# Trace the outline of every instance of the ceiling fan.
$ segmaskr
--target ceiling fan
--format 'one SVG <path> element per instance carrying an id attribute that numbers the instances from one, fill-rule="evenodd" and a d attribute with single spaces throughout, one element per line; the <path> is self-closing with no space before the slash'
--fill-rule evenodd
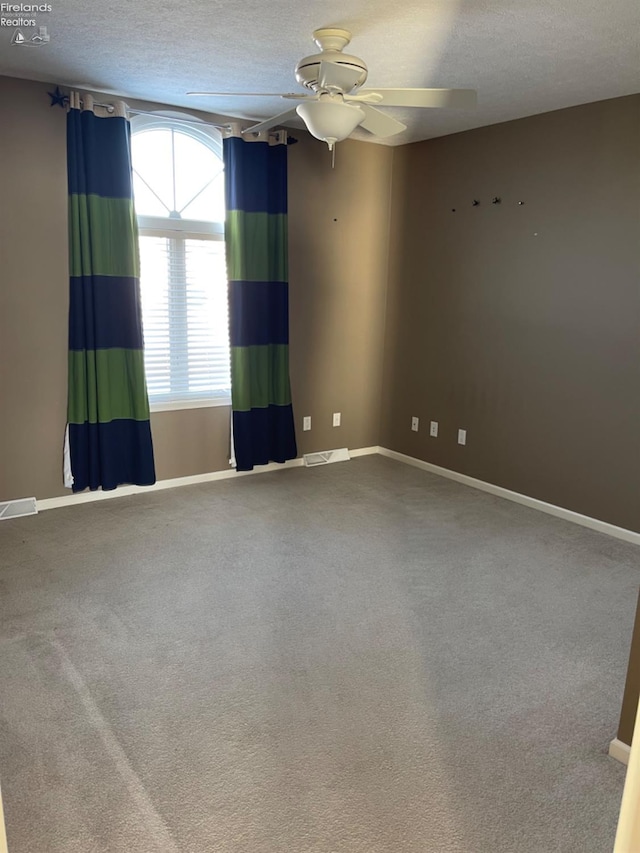
<path id="1" fill-rule="evenodd" d="M 382 138 L 391 136 L 406 129 L 406 125 L 376 108 L 390 106 L 428 108 L 472 108 L 476 106 L 476 91 L 469 89 L 435 89 L 417 88 L 361 89 L 369 72 L 363 59 L 342 52 L 351 40 L 351 32 L 340 28 L 322 28 L 314 31 L 313 40 L 321 52 L 306 57 L 298 62 L 295 69 L 296 80 L 314 94 L 280 93 L 187 92 L 190 96 L 265 96 L 304 101 L 298 105 L 243 130 L 243 134 L 257 133 L 282 124 L 297 114 L 302 118 L 310 133 L 315 137 L 326 142 L 331 151 L 335 143 L 348 137 L 357 127 L 361 127 L 373 135 Z"/>

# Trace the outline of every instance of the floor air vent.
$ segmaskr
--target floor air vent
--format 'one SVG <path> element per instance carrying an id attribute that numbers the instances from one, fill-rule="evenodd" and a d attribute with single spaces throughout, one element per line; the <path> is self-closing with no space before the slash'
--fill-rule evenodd
<path id="1" fill-rule="evenodd" d="M 13 518 L 30 515 L 37 514 L 36 501 L 35 497 L 4 502 L 0 502 L 0 521 Z"/>
<path id="2" fill-rule="evenodd" d="M 351 460 L 347 448 L 338 449 L 304 454 L 304 463 L 306 467 L 315 467 L 319 465 L 325 465 L 335 462 Z"/>

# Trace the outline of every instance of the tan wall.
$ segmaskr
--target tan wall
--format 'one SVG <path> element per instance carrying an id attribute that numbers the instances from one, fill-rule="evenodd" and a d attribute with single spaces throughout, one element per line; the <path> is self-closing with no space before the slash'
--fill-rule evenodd
<path id="1" fill-rule="evenodd" d="M 628 745 L 632 742 L 640 692 L 640 597 L 639 597 L 629 659 L 628 671 L 617 738 Z"/>
<path id="2" fill-rule="evenodd" d="M 2 171 L 0 197 L 0 500 L 34 495 L 44 497 L 61 492 L 61 457 L 66 405 L 66 359 L 68 294 L 67 193 L 64 111 L 49 108 L 45 83 L 38 86 L 0 78 L 0 167 Z"/>
<path id="3" fill-rule="evenodd" d="M 635 531 L 640 531 L 640 293 L 638 282 L 640 250 L 640 95 L 568 109 L 394 149 L 392 227 L 381 443 L 393 449 Z M 428 438 L 428 421 L 439 421 L 440 438 Z M 457 445 L 457 428 L 467 429 L 467 447 Z M 420 432 L 410 432 L 411 416 L 420 416 Z M 490 204 L 496 195 L 503 203 Z"/>
<path id="4" fill-rule="evenodd" d="M 289 192 L 290 290 L 291 316 L 290 333 L 292 390 L 297 419 L 299 452 L 348 446 L 354 448 L 379 444 L 379 432 L 388 254 L 392 150 L 386 147 L 349 141 L 337 144 L 335 170 L 330 170 L 330 156 L 327 147 L 299 132 L 293 133 L 301 141 L 289 151 Z M 301 419 L 308 414 L 312 417 L 312 433 L 301 432 Z M 342 427 L 332 428 L 332 412 L 342 413 Z"/>
<path id="5" fill-rule="evenodd" d="M 339 145 L 334 172 L 325 146 L 300 131 L 300 142 L 290 149 L 291 374 L 300 452 L 343 446 L 354 448 L 378 443 L 379 418 L 388 241 L 389 195 L 392 151 L 352 141 Z M 61 457 L 66 405 L 67 313 L 68 309 L 66 123 L 64 110 L 49 107 L 46 84 L 0 77 L 0 160 L 3 174 L 0 205 L 0 400 L 2 423 L 0 450 L 0 500 L 29 496 L 44 498 L 63 494 Z M 219 407 L 152 414 L 152 425 L 158 479 L 229 469 L 229 408 Z M 312 432 L 302 434 L 302 415 L 312 415 Z M 332 412 L 341 411 L 343 427 L 331 427 Z"/>

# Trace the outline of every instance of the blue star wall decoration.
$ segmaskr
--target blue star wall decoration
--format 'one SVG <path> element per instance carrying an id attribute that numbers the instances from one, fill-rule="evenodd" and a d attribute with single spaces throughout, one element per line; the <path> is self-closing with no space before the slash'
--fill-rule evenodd
<path id="1" fill-rule="evenodd" d="M 68 100 L 68 96 L 61 92 L 59 86 L 56 86 L 55 92 L 49 92 L 47 93 L 51 99 L 51 107 L 57 105 L 63 108 L 66 106 Z"/>

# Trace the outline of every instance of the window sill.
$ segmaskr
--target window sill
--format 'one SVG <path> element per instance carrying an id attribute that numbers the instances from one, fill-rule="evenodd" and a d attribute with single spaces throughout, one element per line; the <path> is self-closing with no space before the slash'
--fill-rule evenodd
<path id="1" fill-rule="evenodd" d="M 150 403 L 150 412 L 154 413 L 158 412 L 200 408 L 226 406 L 231 407 L 231 396 L 202 399 L 169 401 Z"/>

